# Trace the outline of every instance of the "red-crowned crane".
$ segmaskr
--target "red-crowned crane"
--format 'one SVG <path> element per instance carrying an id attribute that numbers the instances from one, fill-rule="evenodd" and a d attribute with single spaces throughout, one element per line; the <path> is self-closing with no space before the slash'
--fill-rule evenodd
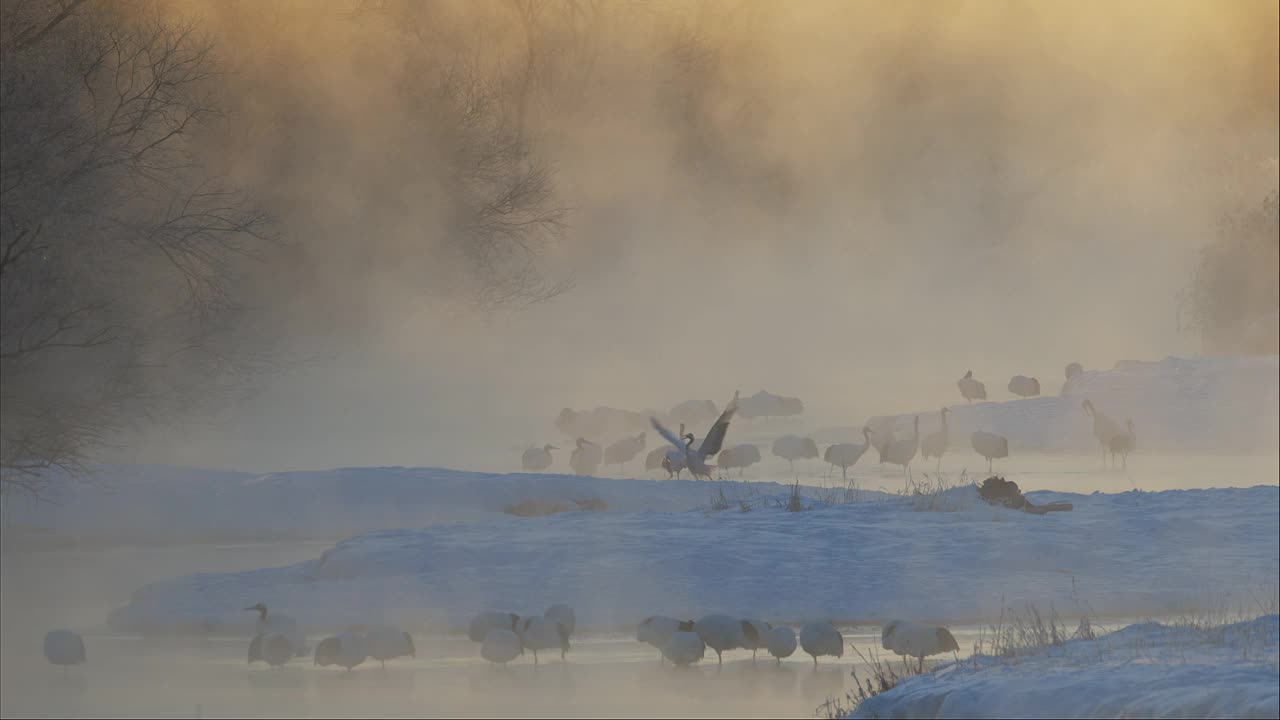
<path id="1" fill-rule="evenodd" d="M 945 407 L 940 410 L 940 429 L 924 437 L 921 444 L 921 457 L 926 460 L 931 457 L 937 458 L 936 470 L 940 472 L 940 463 L 942 455 L 946 452 L 949 444 L 948 422 L 947 416 L 951 411 Z"/>
<path id="2" fill-rule="evenodd" d="M 847 484 L 847 468 L 854 465 L 868 449 L 870 445 L 870 427 L 863 427 L 864 444 L 848 443 L 834 444 L 828 447 L 824 453 L 824 460 L 834 467 L 838 465 L 842 470 L 842 478 Z"/>
<path id="3" fill-rule="evenodd" d="M 620 473 L 624 464 L 634 458 L 645 449 L 646 441 L 646 433 L 642 432 L 635 436 L 625 437 L 608 446 L 604 452 L 604 464 L 618 464 Z"/>
<path id="4" fill-rule="evenodd" d="M 904 468 L 904 478 L 910 478 L 910 463 L 918 452 L 920 438 L 919 433 L 919 416 L 915 416 L 913 425 L 914 429 L 912 436 L 908 439 L 901 439 L 892 441 L 886 446 L 883 454 L 886 461 L 892 464 L 898 464 Z"/>
<path id="5" fill-rule="evenodd" d="M 989 460 L 989 472 L 991 472 L 993 459 L 1007 458 L 1009 453 L 1007 437 L 984 431 L 975 431 L 971 436 L 971 444 L 975 451 Z"/>
<path id="6" fill-rule="evenodd" d="M 1116 435 L 1122 432 L 1122 428 L 1117 423 L 1100 411 L 1096 410 L 1091 400 L 1085 399 L 1082 403 L 1082 410 L 1084 414 L 1092 419 L 1092 430 L 1102 449 L 1104 467 L 1107 462 L 1107 455 L 1110 450 L 1111 439 Z"/>
<path id="7" fill-rule="evenodd" d="M 894 619 L 882 628 L 882 647 L 903 656 L 920 659 L 918 672 L 923 672 L 923 661 L 926 656 L 959 651 L 959 646 L 955 638 L 945 627 L 926 625 L 909 621 Z"/>
<path id="8" fill-rule="evenodd" d="M 1122 459 L 1122 469 L 1127 469 L 1127 455 L 1135 449 L 1136 445 L 1136 437 L 1132 419 L 1127 419 L 1126 424 L 1127 430 L 1119 432 L 1112 436 L 1108 444 L 1112 457 L 1111 461 L 1114 466 L 1114 456 L 1118 454 Z"/>
<path id="9" fill-rule="evenodd" d="M 976 399 L 981 400 L 987 399 L 985 385 L 981 382 L 973 378 L 973 372 L 970 370 L 956 383 L 962 395 L 969 403 Z"/>
<path id="10" fill-rule="evenodd" d="M 576 449 L 571 453 L 570 466 L 574 473 L 580 475 L 593 475 L 598 469 L 601 463 L 603 455 L 600 446 L 579 436 L 576 441 Z"/>
<path id="11" fill-rule="evenodd" d="M 550 467 L 553 460 L 550 451 L 558 448 L 550 444 L 546 444 L 541 448 L 531 448 L 524 451 L 522 457 L 522 469 L 526 472 L 540 472 Z"/>
<path id="12" fill-rule="evenodd" d="M 689 434 L 680 439 L 659 423 L 655 417 L 650 418 L 651 424 L 683 457 L 684 465 L 695 478 L 702 476 L 710 480 L 714 466 L 708 465 L 707 460 L 720 452 L 732 417 L 737 409 L 738 394 L 736 391 L 734 397 L 726 407 L 697 448 L 692 448 L 693 436 Z"/>

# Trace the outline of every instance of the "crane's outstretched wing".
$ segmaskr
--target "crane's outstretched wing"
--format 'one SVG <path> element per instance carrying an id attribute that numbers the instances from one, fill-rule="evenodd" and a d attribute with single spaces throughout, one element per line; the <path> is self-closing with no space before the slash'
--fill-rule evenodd
<path id="1" fill-rule="evenodd" d="M 735 391 L 735 395 L 710 430 L 698 449 L 704 458 L 709 458 L 720 451 L 724 441 L 731 418 L 737 409 L 738 393 Z"/>
<path id="2" fill-rule="evenodd" d="M 684 458 L 686 451 L 686 447 L 684 442 L 678 438 L 666 428 L 660 424 L 656 418 L 650 417 L 651 423 L 657 432 L 661 435 L 671 444 L 680 451 L 680 457 Z"/>

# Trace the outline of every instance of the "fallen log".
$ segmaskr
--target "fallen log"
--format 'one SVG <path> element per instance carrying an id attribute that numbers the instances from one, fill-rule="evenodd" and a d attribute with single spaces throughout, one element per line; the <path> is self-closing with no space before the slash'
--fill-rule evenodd
<path id="1" fill-rule="evenodd" d="M 1016 483 L 997 476 L 992 476 L 984 480 L 978 490 L 980 495 L 987 503 L 1001 506 L 1034 514 L 1041 515 L 1051 512 L 1072 511 L 1074 506 L 1069 503 L 1051 503 L 1040 506 L 1035 505 L 1025 498 Z"/>

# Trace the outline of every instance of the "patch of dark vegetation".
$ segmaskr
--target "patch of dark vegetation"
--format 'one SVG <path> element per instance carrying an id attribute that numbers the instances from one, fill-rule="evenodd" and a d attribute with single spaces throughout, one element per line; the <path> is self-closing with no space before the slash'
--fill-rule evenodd
<path id="1" fill-rule="evenodd" d="M 596 497 L 572 500 L 577 509 L 563 503 L 548 501 L 540 499 L 526 499 L 515 505 L 506 506 L 503 510 L 504 513 L 521 517 L 538 517 L 572 511 L 601 512 L 607 510 L 607 504 L 603 499 Z"/>

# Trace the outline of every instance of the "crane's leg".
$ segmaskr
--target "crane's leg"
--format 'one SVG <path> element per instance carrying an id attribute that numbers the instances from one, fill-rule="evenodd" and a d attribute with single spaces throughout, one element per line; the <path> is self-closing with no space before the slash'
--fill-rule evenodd
<path id="1" fill-rule="evenodd" d="M 817 660 L 817 656 L 815 655 L 811 657 L 813 657 L 813 661 L 815 670 L 817 669 L 817 664 L 818 666 Z"/>
<path id="2" fill-rule="evenodd" d="M 989 462 L 989 468 L 988 472 L 991 473 L 992 471 L 992 458 L 988 458 Z"/>

